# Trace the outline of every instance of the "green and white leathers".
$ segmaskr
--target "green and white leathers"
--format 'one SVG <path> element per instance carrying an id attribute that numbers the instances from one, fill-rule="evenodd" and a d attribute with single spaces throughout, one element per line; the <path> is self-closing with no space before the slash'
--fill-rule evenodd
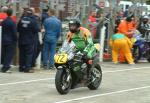
<path id="1" fill-rule="evenodd" d="M 90 58 L 92 58 L 96 50 L 95 46 L 94 45 L 90 31 L 88 29 L 81 27 L 80 26 L 80 31 L 75 33 L 73 33 L 69 32 L 67 35 L 67 40 L 70 41 L 72 40 L 75 44 L 77 49 L 78 50 L 82 52 L 86 52 L 87 53 L 87 57 Z"/>

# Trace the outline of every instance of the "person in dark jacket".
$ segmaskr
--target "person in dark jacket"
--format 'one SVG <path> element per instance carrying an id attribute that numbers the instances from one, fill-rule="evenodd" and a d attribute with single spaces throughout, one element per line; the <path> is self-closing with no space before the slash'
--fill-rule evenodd
<path id="1" fill-rule="evenodd" d="M 34 42 L 35 34 L 39 32 L 38 23 L 37 25 L 36 19 L 35 21 L 32 17 L 32 13 L 31 9 L 27 9 L 24 15 L 20 20 L 17 26 L 18 26 L 19 38 L 19 71 L 22 72 L 32 73 L 34 72 L 31 66 L 32 66 L 33 55 L 34 51 Z"/>
<path id="2" fill-rule="evenodd" d="M 36 60 L 41 50 L 39 50 L 41 47 L 39 39 L 39 33 L 37 33 L 40 32 L 40 21 L 40 17 L 35 14 L 35 10 L 32 6 L 30 9 L 32 10 L 32 14 L 31 18 L 37 22 L 39 30 L 38 32 L 36 32 L 34 36 L 34 49 L 33 53 L 34 51 L 32 61 L 32 67 L 35 67 L 36 65 Z"/>
<path id="3" fill-rule="evenodd" d="M 6 12 L 8 17 L 5 19 L 4 20 L 2 23 L 2 62 L 3 66 L 1 70 L 3 73 L 4 71 L 4 73 L 9 71 L 11 62 L 12 61 L 15 50 L 17 39 L 17 30 L 15 22 L 11 19 L 12 11 L 13 13 L 12 9 L 8 9 Z"/>
<path id="4" fill-rule="evenodd" d="M 46 18 L 47 19 L 49 17 L 48 13 L 47 13 L 49 8 L 45 9 L 42 10 L 41 20 L 42 26 L 43 24 Z"/>

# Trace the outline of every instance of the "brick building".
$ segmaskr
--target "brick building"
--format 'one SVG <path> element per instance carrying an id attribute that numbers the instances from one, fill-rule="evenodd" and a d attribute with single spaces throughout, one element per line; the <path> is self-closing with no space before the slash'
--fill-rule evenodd
<path id="1" fill-rule="evenodd" d="M 31 6 L 29 7 L 34 7 L 35 8 L 37 12 L 39 12 L 40 2 L 42 0 L 30 0 L 29 5 Z"/>

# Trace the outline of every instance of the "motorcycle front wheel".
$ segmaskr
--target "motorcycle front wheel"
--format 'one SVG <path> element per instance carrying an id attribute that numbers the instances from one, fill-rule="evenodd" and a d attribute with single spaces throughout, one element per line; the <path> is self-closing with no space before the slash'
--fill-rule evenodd
<path id="1" fill-rule="evenodd" d="M 55 78 L 55 84 L 57 91 L 61 94 L 67 94 L 70 90 L 72 82 L 72 80 L 71 73 L 66 71 L 66 69 L 59 69 L 61 70 L 57 70 Z"/>
<path id="2" fill-rule="evenodd" d="M 98 89 L 99 85 L 100 86 L 102 79 L 102 72 L 101 68 L 99 64 L 94 65 L 91 69 L 92 69 L 91 72 L 91 80 L 89 86 L 88 84 L 88 88 L 91 90 L 95 90 Z"/>

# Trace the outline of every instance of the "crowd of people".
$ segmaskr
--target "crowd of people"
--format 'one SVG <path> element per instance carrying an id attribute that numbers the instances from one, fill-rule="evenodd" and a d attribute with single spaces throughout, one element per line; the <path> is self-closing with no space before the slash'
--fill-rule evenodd
<path id="1" fill-rule="evenodd" d="M 110 39 L 110 44 L 112 48 L 112 61 L 116 64 L 120 62 L 121 63 L 128 62 L 130 64 L 135 64 L 134 61 L 133 55 L 132 52 L 132 48 L 134 44 L 135 43 L 131 40 L 134 38 L 133 36 L 138 30 L 142 36 L 142 38 L 146 38 L 146 39 L 150 40 L 150 35 L 149 33 L 147 38 L 145 35 L 145 30 L 146 32 L 145 28 L 150 28 L 150 24 L 149 17 L 150 16 L 146 15 L 141 16 L 141 20 L 137 21 L 137 19 L 136 21 L 133 13 L 131 13 L 126 16 L 122 14 L 124 13 L 119 13 L 118 17 L 116 19 L 115 33 Z M 150 44 L 149 45 L 150 47 Z"/>
<path id="2" fill-rule="evenodd" d="M 135 64 L 134 62 L 133 53 L 132 55 L 132 50 L 134 43 L 132 40 L 133 38 L 133 36 L 138 30 L 141 35 L 142 33 L 142 38 L 147 38 L 147 40 L 150 40 L 150 34 L 146 35 L 147 30 L 144 29 L 146 28 L 150 28 L 150 16 L 148 15 L 143 15 L 139 18 L 135 17 L 134 13 L 127 10 L 125 12 L 121 11 L 117 12 L 117 14 L 115 17 L 115 28 L 114 32 L 115 34 L 111 36 L 108 31 L 108 23 L 106 23 L 104 24 L 106 28 L 105 33 L 105 38 L 106 42 L 109 38 L 110 40 L 110 42 L 109 43 L 112 50 L 112 60 L 115 64 L 122 63 L 126 63 L 126 62 L 130 64 Z M 100 19 L 96 10 L 92 10 L 88 19 L 88 28 L 91 32 L 94 39 L 98 39 L 100 38 L 96 36 L 99 35 L 98 30 L 100 30 L 100 28 L 98 28 L 99 22 L 100 21 L 96 19 Z M 109 20 L 110 20 L 110 14 L 107 14 L 105 18 Z M 104 53 L 106 49 L 105 48 L 107 44 L 107 42 L 104 47 Z"/>
<path id="3" fill-rule="evenodd" d="M 48 69 L 52 69 L 54 65 L 54 57 L 53 59 L 56 49 L 56 44 L 61 32 L 61 22 L 55 15 L 55 10 L 47 8 L 43 9 L 41 17 L 35 15 L 35 11 L 34 8 L 24 8 L 24 10 L 19 20 L 13 19 L 13 10 L 10 8 L 4 6 L 4 7 L 1 8 L 0 17 L 0 24 L 2 27 L 2 52 L 1 61 L 2 65 L 1 72 L 5 73 L 10 71 L 11 66 L 10 66 L 17 47 L 18 45 L 19 51 L 19 72 L 31 73 L 35 72 L 34 71 L 33 67 L 35 66 L 36 59 L 38 56 L 40 51 L 42 51 L 42 61 L 45 69 L 50 68 Z M 40 44 L 39 39 L 39 32 L 43 32 L 43 44 Z"/>

